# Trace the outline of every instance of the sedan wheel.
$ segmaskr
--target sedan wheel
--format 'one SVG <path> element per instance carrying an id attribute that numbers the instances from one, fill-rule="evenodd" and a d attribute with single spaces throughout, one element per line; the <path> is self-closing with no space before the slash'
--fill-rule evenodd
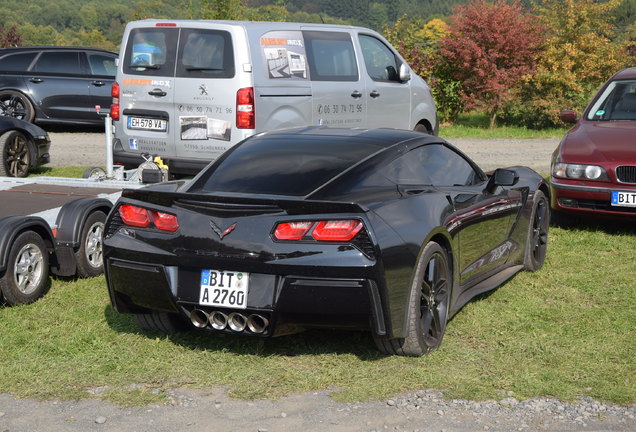
<path id="1" fill-rule="evenodd" d="M 27 177 L 30 166 L 31 158 L 29 140 L 21 132 L 13 130 L 7 132 L 0 137 L 0 176 L 21 177 Z"/>
<path id="2" fill-rule="evenodd" d="M 0 92 L 0 115 L 17 118 L 28 122 L 32 122 L 35 116 L 33 106 L 27 97 L 18 92 L 8 90 Z"/>
<path id="3" fill-rule="evenodd" d="M 7 270 L 0 280 L 0 288 L 6 302 L 10 305 L 23 304 L 33 302 L 44 294 L 48 285 L 48 253 L 43 240 L 39 235 L 30 230 L 19 235 L 14 241 L 9 253 Z"/>
<path id="4" fill-rule="evenodd" d="M 410 356 L 420 356 L 436 349 L 441 345 L 448 319 L 449 306 L 452 281 L 447 251 L 437 243 L 429 242 L 423 250 L 416 272 L 408 303 L 408 326 L 406 338 L 389 339 L 379 336 L 374 336 L 376 344 L 381 351 L 387 354 Z"/>
<path id="5" fill-rule="evenodd" d="M 546 254 L 548 241 L 549 219 L 550 214 L 547 200 L 545 196 L 541 191 L 537 190 L 535 193 L 532 213 L 529 225 L 526 249 L 524 263 L 525 269 L 529 271 L 538 271 L 543 265 Z"/>

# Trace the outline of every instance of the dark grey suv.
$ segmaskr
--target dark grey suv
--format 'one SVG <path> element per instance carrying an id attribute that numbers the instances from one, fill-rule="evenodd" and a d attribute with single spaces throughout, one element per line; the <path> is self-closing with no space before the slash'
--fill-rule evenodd
<path id="1" fill-rule="evenodd" d="M 14 48 L 0 49 L 0 115 L 9 116 L 36 123 L 81 124 L 89 124 L 102 125 L 104 120 L 95 113 L 95 105 L 107 107 L 111 105 L 111 86 L 115 78 L 117 54 L 109 51 L 89 48 L 71 47 L 20 47 Z"/>

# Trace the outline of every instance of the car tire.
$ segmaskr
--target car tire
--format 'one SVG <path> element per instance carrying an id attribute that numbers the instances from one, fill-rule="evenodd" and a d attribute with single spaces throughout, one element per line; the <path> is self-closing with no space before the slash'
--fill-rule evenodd
<path id="1" fill-rule="evenodd" d="M 550 213 L 548 201 L 542 191 L 536 190 L 534 197 L 531 215 L 529 222 L 528 233 L 524 258 L 524 264 L 525 270 L 533 272 L 539 270 L 544 264 L 547 249 Z"/>
<path id="2" fill-rule="evenodd" d="M 31 303 L 45 294 L 49 286 L 49 261 L 48 252 L 44 242 L 40 235 L 31 231 L 24 231 L 14 240 L 9 252 L 6 272 L 0 279 L 0 290 L 6 304 L 15 305 Z"/>
<path id="3" fill-rule="evenodd" d="M 427 128 L 424 124 L 423 124 L 420 123 L 415 126 L 414 131 L 423 133 L 431 135 L 432 133 L 432 131 Z"/>
<path id="4" fill-rule="evenodd" d="M 80 241 L 80 248 L 75 252 L 75 256 L 77 265 L 77 276 L 84 278 L 97 276 L 103 272 L 103 234 L 106 217 L 105 213 L 101 211 L 95 211 L 88 216 L 84 223 L 81 234 Z"/>
<path id="5" fill-rule="evenodd" d="M 35 115 L 35 111 L 33 105 L 27 97 L 21 93 L 10 90 L 3 91 L 0 91 L 0 115 L 13 117 L 29 122 L 33 122 Z"/>
<path id="6" fill-rule="evenodd" d="M 14 130 L 10 130 L 0 136 L 0 176 L 17 177 L 27 177 L 31 163 L 31 149 L 32 143 L 25 135 L 18 131 Z"/>
<path id="7" fill-rule="evenodd" d="M 452 279 L 447 251 L 437 243 L 429 242 L 424 248 L 417 266 L 407 305 L 408 313 L 407 333 L 405 338 L 398 338 L 390 339 L 385 336 L 374 335 L 375 342 L 379 350 L 386 354 L 406 356 L 420 356 L 428 353 L 436 349 L 441 345 L 448 318 Z"/>
<path id="8" fill-rule="evenodd" d="M 137 324 L 137 326 L 143 330 L 156 331 L 171 334 L 180 332 L 188 329 L 188 325 L 186 323 L 179 315 L 170 313 L 160 312 L 152 312 L 147 314 L 134 314 L 134 318 Z"/>

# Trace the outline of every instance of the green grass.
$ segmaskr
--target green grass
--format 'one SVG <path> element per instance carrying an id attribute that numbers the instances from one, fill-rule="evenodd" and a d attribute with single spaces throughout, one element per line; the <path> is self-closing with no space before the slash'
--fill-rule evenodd
<path id="1" fill-rule="evenodd" d="M 130 317 L 112 311 L 103 277 L 84 280 L 53 279 L 50 293 L 34 304 L 16 307 L 0 307 L 0 393 L 9 392 L 19 397 L 74 399 L 98 396 L 125 406 L 164 401 L 166 389 L 181 386 L 200 388 L 223 387 L 239 398 L 277 398 L 294 393 L 333 388 L 336 400 L 351 401 L 375 399 L 423 388 L 443 389 L 448 397 L 479 400 L 500 398 L 496 390 L 512 391 L 518 399 L 545 395 L 571 401 L 583 396 L 623 404 L 636 403 L 636 311 L 634 273 L 636 258 L 636 231 L 632 226 L 604 227 L 578 230 L 551 229 L 548 258 L 543 269 L 535 273 L 520 273 L 502 287 L 469 303 L 450 322 L 441 350 L 420 358 L 389 357 L 378 354 L 368 334 L 356 332 L 314 331 L 271 339 L 263 339 L 193 332 L 171 336 L 138 330 Z"/>
<path id="2" fill-rule="evenodd" d="M 60 177 L 81 178 L 83 174 L 87 167 L 56 167 L 40 166 L 30 171 L 28 177 L 44 176 L 51 177 Z"/>
<path id="3" fill-rule="evenodd" d="M 528 139 L 559 138 L 565 134 L 568 128 L 559 128 L 539 130 L 534 130 L 523 127 L 515 126 L 497 126 L 492 130 L 489 129 L 489 118 L 484 114 L 473 113 L 461 115 L 456 123 L 452 125 L 441 125 L 439 135 L 444 138 L 477 138 Z"/>

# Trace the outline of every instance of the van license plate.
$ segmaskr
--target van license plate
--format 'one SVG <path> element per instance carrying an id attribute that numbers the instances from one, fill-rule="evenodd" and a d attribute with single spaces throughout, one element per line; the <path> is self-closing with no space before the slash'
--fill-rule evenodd
<path id="1" fill-rule="evenodd" d="M 206 270 L 201 271 L 201 279 L 199 303 L 203 305 L 233 308 L 238 309 L 246 309 L 249 280 L 249 273 L 230 271 Z"/>
<path id="2" fill-rule="evenodd" d="M 128 117 L 128 129 L 146 130 L 166 132 L 167 128 L 167 120 L 145 118 L 137 117 Z"/>
<path id="3" fill-rule="evenodd" d="M 636 207 L 636 192 L 623 192 L 613 191 L 611 197 L 611 203 L 613 206 Z"/>

